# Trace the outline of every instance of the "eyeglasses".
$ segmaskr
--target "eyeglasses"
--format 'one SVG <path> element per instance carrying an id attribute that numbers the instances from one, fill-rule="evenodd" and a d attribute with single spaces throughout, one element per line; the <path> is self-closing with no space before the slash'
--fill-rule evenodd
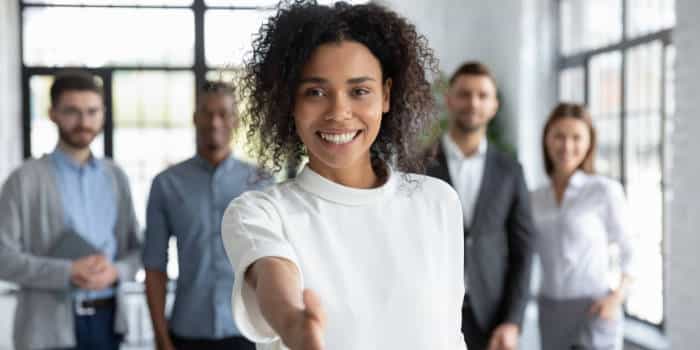
<path id="1" fill-rule="evenodd" d="M 204 93 L 219 93 L 234 94 L 234 87 L 229 84 L 223 82 L 217 81 L 207 81 L 201 87 L 200 91 Z"/>
<path id="2" fill-rule="evenodd" d="M 58 113 L 63 116 L 68 118 L 75 119 L 79 118 L 83 116 L 90 118 L 94 118 L 103 114 L 105 108 L 101 107 L 95 107 L 82 110 L 78 108 L 69 106 L 69 107 L 62 108 L 58 110 Z"/>

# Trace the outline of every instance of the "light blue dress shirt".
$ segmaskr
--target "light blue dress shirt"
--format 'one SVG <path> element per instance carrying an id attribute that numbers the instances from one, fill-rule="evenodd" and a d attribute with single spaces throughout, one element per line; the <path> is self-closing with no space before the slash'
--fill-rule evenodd
<path id="1" fill-rule="evenodd" d="M 178 336 L 194 338 L 217 339 L 240 335 L 232 317 L 231 296 L 234 278 L 233 270 L 224 250 L 221 234 L 221 222 L 224 211 L 232 200 L 247 190 L 259 189 L 271 183 L 266 180 L 256 182 L 256 168 L 233 158 L 228 158 L 216 167 L 198 155 L 167 169 L 154 179 L 148 201 L 143 261 L 145 268 L 166 272 L 168 240 L 172 235 L 177 241 L 179 271 L 173 308 L 169 324 L 171 330 Z"/>
<path id="2" fill-rule="evenodd" d="M 57 174 L 57 183 L 64 214 L 64 222 L 66 230 L 71 230 L 80 235 L 104 254 L 112 263 L 116 255 L 117 243 L 114 233 L 118 210 L 114 190 L 114 180 L 110 175 L 101 160 L 91 157 L 85 164 L 81 165 L 76 162 L 57 147 L 51 155 Z M 114 293 L 114 288 L 108 288 L 100 291 L 76 290 L 74 294 L 76 298 L 88 300 L 112 297 Z"/>

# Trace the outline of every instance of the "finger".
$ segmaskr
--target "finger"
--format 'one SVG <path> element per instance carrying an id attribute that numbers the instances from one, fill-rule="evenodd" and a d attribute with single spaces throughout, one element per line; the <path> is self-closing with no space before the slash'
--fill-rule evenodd
<path id="1" fill-rule="evenodd" d="M 504 339 L 504 347 L 509 350 L 513 350 L 517 349 L 518 344 L 518 340 L 517 336 L 514 336 L 512 335 Z"/>
<path id="2" fill-rule="evenodd" d="M 325 326 L 326 316 L 321 303 L 320 299 L 317 294 L 307 288 L 303 293 L 303 299 L 306 309 L 306 313 L 308 317 L 315 320 L 320 323 L 321 327 Z"/>
<path id="3" fill-rule="evenodd" d="M 612 308 L 608 307 L 601 309 L 601 318 L 603 318 L 605 320 L 613 320 L 614 318 L 614 312 Z"/>
<path id="4" fill-rule="evenodd" d="M 498 342 L 496 334 L 494 334 L 490 339 L 489 343 L 488 350 L 498 350 Z"/>
<path id="5" fill-rule="evenodd" d="M 81 260 L 87 264 L 94 264 L 98 260 L 100 255 L 94 254 L 92 255 L 86 256 L 80 259 Z"/>
<path id="6" fill-rule="evenodd" d="M 95 278 L 90 281 L 90 282 L 89 288 L 92 290 L 96 290 L 97 291 L 105 289 L 107 286 L 104 279 L 102 278 Z"/>
<path id="7" fill-rule="evenodd" d="M 80 280 L 85 284 L 89 283 L 92 278 L 93 275 L 88 271 L 84 270 L 81 270 L 76 274 L 76 278 Z"/>
<path id="8" fill-rule="evenodd" d="M 508 348 L 505 335 L 504 333 L 501 333 L 498 338 L 496 345 L 496 349 L 502 350 L 506 350 Z"/>
<path id="9" fill-rule="evenodd" d="M 589 310 L 589 314 L 593 316 L 598 315 L 600 310 L 601 306 L 599 302 L 595 302 L 590 308 Z"/>
<path id="10" fill-rule="evenodd" d="M 106 270 L 108 266 L 107 262 L 101 261 L 96 262 L 91 268 L 91 272 L 96 273 L 100 273 Z"/>
<path id="11" fill-rule="evenodd" d="M 82 289 L 86 289 L 88 284 L 88 281 L 84 277 L 80 275 L 76 275 L 73 279 L 73 283 L 78 287 Z"/>
<path id="12" fill-rule="evenodd" d="M 310 344 L 312 350 L 322 350 L 325 348 L 323 332 L 322 328 L 317 321 L 310 321 Z"/>
<path id="13" fill-rule="evenodd" d="M 92 255 L 92 263 L 95 264 L 100 264 L 100 265 L 104 264 L 108 262 L 108 260 L 104 255 L 98 254 L 96 255 Z"/>

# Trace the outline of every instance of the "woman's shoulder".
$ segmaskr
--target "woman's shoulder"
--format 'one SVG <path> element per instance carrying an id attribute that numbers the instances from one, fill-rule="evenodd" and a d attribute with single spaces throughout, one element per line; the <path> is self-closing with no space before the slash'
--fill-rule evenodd
<path id="1" fill-rule="evenodd" d="M 587 183 L 592 189 L 600 192 L 605 195 L 609 196 L 611 195 L 615 196 L 624 194 L 624 190 L 620 182 L 610 177 L 604 175 L 598 174 L 585 174 L 587 179 Z"/>
<path id="2" fill-rule="evenodd" d="M 427 202 L 453 202 L 459 204 L 459 199 L 455 189 L 443 180 L 430 176 L 413 173 L 407 173 L 397 172 L 396 175 L 399 180 L 399 190 L 412 197 L 416 196 Z"/>
<path id="3" fill-rule="evenodd" d="M 290 181 L 286 181 L 280 183 L 274 184 L 261 189 L 249 190 L 241 194 L 232 200 L 228 206 L 227 211 L 238 209 L 252 210 L 259 209 L 266 210 L 275 209 L 283 205 L 285 196 L 285 194 L 293 190 Z"/>

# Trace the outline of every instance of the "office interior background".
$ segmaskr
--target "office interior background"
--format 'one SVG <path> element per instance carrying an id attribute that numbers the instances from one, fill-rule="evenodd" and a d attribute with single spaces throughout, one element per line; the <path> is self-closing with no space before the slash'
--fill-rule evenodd
<path id="1" fill-rule="evenodd" d="M 512 145 L 525 170 L 529 187 L 533 188 L 547 182 L 540 150 L 541 131 L 547 115 L 558 100 L 580 102 L 588 105 L 599 132 L 597 171 L 622 182 L 632 209 L 643 271 L 626 305 L 625 349 L 700 349 L 700 204 L 700 40 L 700 2 L 693 0 L 374 0 L 409 18 L 426 37 L 440 60 L 440 70 L 449 75 L 462 61 L 476 59 L 492 67 L 500 87 L 502 107 L 499 117 L 505 140 Z M 194 154 L 195 150 L 191 113 L 194 109 L 196 87 L 206 79 L 233 80 L 260 24 L 274 12 L 275 1 L 257 0 L 0 0 L 0 182 L 27 157 L 39 157 L 55 148 L 57 134 L 47 115 L 52 75 L 64 67 L 84 67 L 100 77 L 105 91 L 107 125 L 92 148 L 95 155 L 113 157 L 128 173 L 140 224 L 144 222 L 145 206 L 151 180 L 159 171 Z M 123 349 L 153 349 L 153 337 L 143 292 L 143 273 L 128 285 L 130 330 Z M 15 287 L 0 281 L 0 349 L 10 349 Z M 536 310 L 532 306 L 528 311 L 521 349 L 537 349 Z M 254 162 L 245 151 L 245 134 L 238 132 L 234 141 L 236 155 Z M 177 280 L 177 263 L 172 249 L 168 275 Z"/>

